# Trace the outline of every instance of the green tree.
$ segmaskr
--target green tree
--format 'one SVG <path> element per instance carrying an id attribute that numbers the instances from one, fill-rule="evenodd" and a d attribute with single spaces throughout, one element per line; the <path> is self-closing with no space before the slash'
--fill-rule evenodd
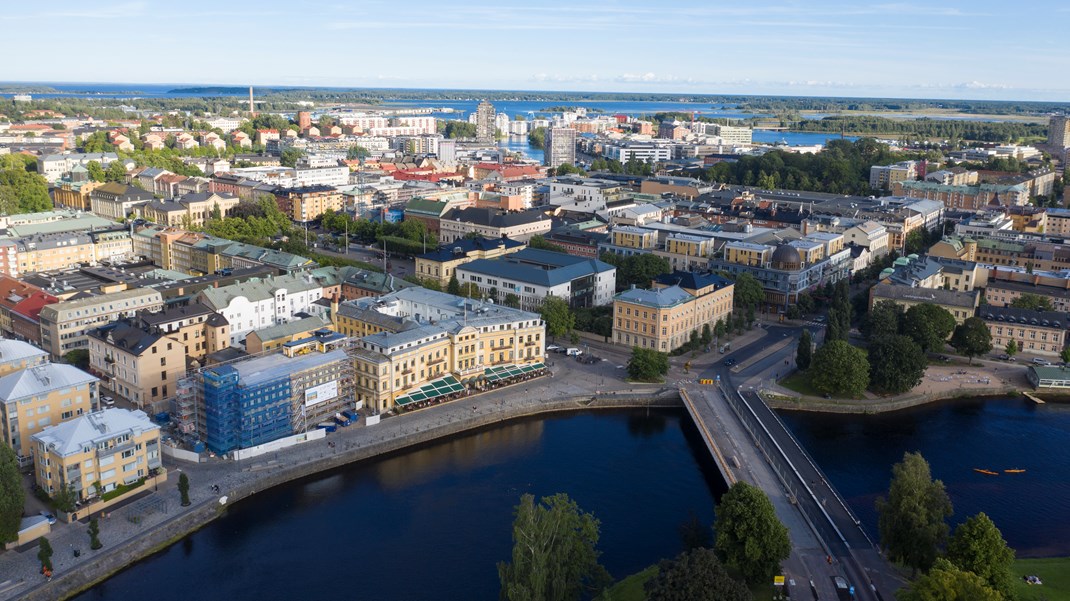
<path id="1" fill-rule="evenodd" d="M 633 347 L 627 367 L 629 378 L 635 381 L 646 382 L 663 382 L 663 376 L 669 371 L 668 354 L 651 349 Z"/>
<path id="2" fill-rule="evenodd" d="M 519 296 L 514 293 L 507 293 L 503 300 L 502 304 L 508 307 L 515 308 L 519 308 L 520 304 L 520 300 Z"/>
<path id="3" fill-rule="evenodd" d="M 753 598 L 749 589 L 742 583 L 732 578 L 713 550 L 702 548 L 697 548 L 681 554 L 673 560 L 663 560 L 658 567 L 658 573 L 645 584 L 646 599 L 650 601 L 697 601 L 704 600 L 729 601 L 749 601 Z"/>
<path id="4" fill-rule="evenodd" d="M 720 318 L 715 324 L 714 329 L 714 333 L 717 338 L 722 337 L 726 335 L 728 330 L 728 326 L 723 318 Z"/>
<path id="5" fill-rule="evenodd" d="M 960 569 L 945 559 L 941 558 L 936 560 L 931 570 L 911 583 L 908 587 L 897 594 L 898 601 L 1004 601 L 1004 596 L 992 588 L 979 576 L 971 572 Z"/>
<path id="6" fill-rule="evenodd" d="M 1009 599 L 1014 597 L 1012 569 L 1015 557 L 1014 551 L 1009 548 L 1000 531 L 988 516 L 982 512 L 971 517 L 957 526 L 947 545 L 947 560 L 962 570 L 974 573 L 981 578 L 990 586 Z"/>
<path id="7" fill-rule="evenodd" d="M 46 211 L 51 209 L 53 205 L 48 193 L 48 185 L 45 179 L 36 173 L 32 173 L 11 161 L 4 161 L 4 168 L 0 170 L 0 212 L 8 214 L 14 214 Z"/>
<path id="8" fill-rule="evenodd" d="M 103 546 L 99 538 L 99 525 L 97 517 L 93 516 L 90 521 L 87 532 L 90 538 L 90 548 L 93 550 L 98 550 Z"/>
<path id="9" fill-rule="evenodd" d="M 764 290 L 760 282 L 749 273 L 742 273 L 735 280 L 733 293 L 734 303 L 737 307 L 754 307 L 760 304 L 764 298 Z"/>
<path id="10" fill-rule="evenodd" d="M 297 162 L 305 153 L 300 149 L 292 147 L 284 148 L 280 155 L 280 165 L 288 167 L 295 167 Z"/>
<path id="11" fill-rule="evenodd" d="M 455 272 L 451 277 L 447 285 L 447 293 L 457 296 L 461 295 L 460 294 L 460 284 L 458 279 Z"/>
<path id="12" fill-rule="evenodd" d="M 540 313 L 546 325 L 546 331 L 550 336 L 555 338 L 566 335 L 574 329 L 575 325 L 575 315 L 570 309 L 568 303 L 564 300 L 552 295 L 545 298 L 540 309 Z"/>
<path id="13" fill-rule="evenodd" d="M 954 317 L 944 308 L 931 303 L 922 303 L 911 307 L 905 312 L 902 322 L 902 333 L 910 337 L 921 347 L 924 352 L 937 352 L 943 349 L 956 324 Z"/>
<path id="14" fill-rule="evenodd" d="M 188 506 L 191 504 L 189 496 L 189 491 L 190 485 L 188 476 L 184 473 L 182 473 L 179 478 L 177 487 L 181 497 L 181 506 Z"/>
<path id="15" fill-rule="evenodd" d="M 982 319 L 975 317 L 970 317 L 957 327 L 951 337 L 951 345 L 960 353 L 967 356 L 971 365 L 973 357 L 984 354 L 990 351 L 992 347 L 991 334 L 986 324 Z"/>
<path id="16" fill-rule="evenodd" d="M 861 332 L 868 341 L 884 336 L 893 336 L 899 334 L 904 314 L 903 307 L 892 301 L 883 300 L 874 304 L 862 320 Z"/>
<path id="17" fill-rule="evenodd" d="M 929 464 L 920 453 L 904 453 L 903 460 L 893 466 L 888 498 L 878 498 L 876 505 L 879 516 L 880 543 L 892 561 L 900 562 L 914 570 L 927 570 L 937 558 L 939 548 L 946 542 L 949 528 L 946 520 L 953 514 L 952 505 L 941 480 L 932 480 Z"/>
<path id="18" fill-rule="evenodd" d="M 807 292 L 799 294 L 795 305 L 801 315 L 808 315 L 812 313 L 816 310 L 816 303 L 812 295 Z"/>
<path id="19" fill-rule="evenodd" d="M 5 444 L 0 444 L 0 544 L 17 540 L 25 501 L 25 494 L 22 484 L 22 477 L 20 473 L 18 459 L 12 448 Z"/>
<path id="20" fill-rule="evenodd" d="M 828 316 L 828 323 L 825 341 L 841 340 L 848 341 L 852 318 L 852 307 L 849 296 L 849 289 L 847 280 L 842 280 L 834 286 Z"/>
<path id="21" fill-rule="evenodd" d="M 474 299 L 482 298 L 482 293 L 478 285 L 473 282 L 466 282 L 460 286 L 459 295 L 467 298 Z"/>
<path id="22" fill-rule="evenodd" d="M 1049 297 L 1031 293 L 1024 293 L 1011 302 L 1010 306 L 1017 308 L 1046 311 L 1052 311 L 1054 310 Z"/>
<path id="23" fill-rule="evenodd" d="M 1070 364 L 1070 347 L 1065 347 L 1060 353 L 1060 357 L 1062 362 Z"/>
<path id="24" fill-rule="evenodd" d="M 813 344 L 812 337 L 809 330 L 804 328 L 802 333 L 798 342 L 795 360 L 798 368 L 805 371 L 810 367 L 813 357 Z"/>
<path id="25" fill-rule="evenodd" d="M 90 161 L 85 165 L 88 172 L 88 176 L 91 181 L 98 182 L 105 182 L 106 180 L 105 171 L 100 162 L 96 161 Z"/>
<path id="26" fill-rule="evenodd" d="M 728 566 L 737 570 L 750 585 L 768 582 L 779 570 L 781 562 L 788 557 L 791 547 L 787 529 L 778 519 L 771 501 L 762 490 L 742 480 L 731 486 L 723 496 L 717 508 L 714 528 L 715 534 L 715 548 L 719 556 Z"/>
<path id="27" fill-rule="evenodd" d="M 880 391 L 897 394 L 909 391 L 921 383 L 928 364 L 925 354 L 917 344 L 909 337 L 900 335 L 884 335 L 873 340 L 868 349 L 868 358 L 870 365 L 870 384 Z"/>
<path id="28" fill-rule="evenodd" d="M 72 512 L 75 508 L 75 504 L 78 499 L 77 493 L 74 489 L 73 485 L 69 484 L 66 487 L 60 486 L 56 492 L 52 495 L 52 506 L 57 510 L 67 513 Z"/>
<path id="29" fill-rule="evenodd" d="M 1006 354 L 1011 357 L 1015 356 L 1018 352 L 1018 346 L 1016 341 L 1012 339 L 1006 344 L 1005 349 Z"/>
<path id="30" fill-rule="evenodd" d="M 533 129 L 528 134 L 528 144 L 534 148 L 543 149 L 545 148 L 545 140 L 547 129 L 544 125 Z"/>
<path id="31" fill-rule="evenodd" d="M 53 550 L 50 543 L 47 538 L 42 536 L 38 539 L 39 545 L 39 549 L 37 556 L 43 567 L 48 570 L 51 571 L 53 567 L 51 559 L 53 554 Z"/>
<path id="32" fill-rule="evenodd" d="M 77 349 L 67 352 L 63 357 L 64 362 L 83 370 L 88 370 L 89 366 L 89 351 L 86 349 Z"/>
<path id="33" fill-rule="evenodd" d="M 842 340 L 828 341 L 814 353 L 810 370 L 812 387 L 823 393 L 840 396 L 847 395 L 856 397 L 862 394 L 869 384 L 870 367 L 865 351 Z"/>
<path id="34" fill-rule="evenodd" d="M 605 569 L 599 562 L 600 553 L 597 549 L 600 532 L 600 521 L 591 514 L 584 512 L 566 494 L 561 493 L 548 497 L 543 497 L 537 505 L 530 494 L 524 494 L 514 512 L 513 535 L 513 548 L 510 562 L 499 562 L 497 567 L 501 585 L 500 599 L 504 601 L 575 601 L 602 590 L 611 580 Z"/>
<path id="35" fill-rule="evenodd" d="M 563 247 L 553 243 L 546 241 L 542 235 L 534 235 L 528 242 L 528 247 L 538 249 L 547 250 L 555 252 L 567 253 L 567 250 Z"/>
<path id="36" fill-rule="evenodd" d="M 121 183 L 126 181 L 127 171 L 123 161 L 119 160 L 117 161 L 112 161 L 105 170 L 105 181 L 110 182 Z"/>

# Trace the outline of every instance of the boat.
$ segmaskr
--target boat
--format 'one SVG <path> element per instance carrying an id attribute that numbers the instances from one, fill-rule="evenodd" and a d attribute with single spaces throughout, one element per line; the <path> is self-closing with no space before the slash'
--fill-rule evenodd
<path id="1" fill-rule="evenodd" d="M 1005 469 L 1004 472 L 1010 474 L 1017 474 L 1024 473 L 1027 471 L 1024 469 L 1020 469 L 1016 468 L 1014 469 Z"/>
<path id="2" fill-rule="evenodd" d="M 974 468 L 974 471 L 982 474 L 989 475 L 999 475 L 999 472 L 992 471 L 986 469 Z"/>

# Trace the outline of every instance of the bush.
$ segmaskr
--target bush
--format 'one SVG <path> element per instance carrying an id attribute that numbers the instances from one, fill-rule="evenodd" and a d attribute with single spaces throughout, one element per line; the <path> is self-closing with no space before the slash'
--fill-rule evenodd
<path id="1" fill-rule="evenodd" d="M 145 482 L 145 478 L 142 478 L 131 484 L 123 484 L 110 491 L 106 492 L 101 495 L 101 499 L 104 501 L 108 501 L 137 488 L 143 486 Z"/>

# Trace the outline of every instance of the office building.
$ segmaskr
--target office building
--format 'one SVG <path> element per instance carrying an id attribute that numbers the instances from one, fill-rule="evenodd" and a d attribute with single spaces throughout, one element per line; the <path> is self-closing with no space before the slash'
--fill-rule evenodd
<path id="1" fill-rule="evenodd" d="M 419 277 L 437 281 L 444 287 L 448 284 L 458 266 L 479 259 L 494 259 L 527 247 L 524 243 L 505 238 L 462 238 L 430 252 L 415 256 L 415 273 Z"/>

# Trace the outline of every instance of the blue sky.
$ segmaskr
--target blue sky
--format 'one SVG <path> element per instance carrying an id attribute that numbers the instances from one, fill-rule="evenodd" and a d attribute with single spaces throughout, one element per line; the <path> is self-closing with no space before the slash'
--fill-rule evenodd
<path id="1" fill-rule="evenodd" d="M 425 0 L 337 2 L 318 0 L 205 1 L 163 2 L 98 0 L 93 2 L 62 0 L 50 3 L 14 2 L 0 13 L 0 23 L 11 58 L 0 71 L 3 81 L 56 81 L 512 89 L 1016 99 L 1070 101 L 1070 47 L 1066 46 L 1070 3 L 1053 0 L 951 0 L 866 3 L 817 0 L 596 1 L 584 3 L 560 0 L 435 2 Z"/>

